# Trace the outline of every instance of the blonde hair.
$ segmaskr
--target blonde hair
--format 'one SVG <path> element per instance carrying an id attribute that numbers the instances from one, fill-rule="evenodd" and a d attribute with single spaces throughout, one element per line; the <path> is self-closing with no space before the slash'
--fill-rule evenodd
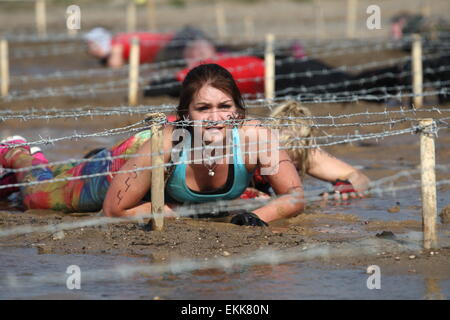
<path id="1" fill-rule="evenodd" d="M 287 152 L 299 171 L 299 174 L 303 177 L 305 174 L 309 167 L 309 148 L 303 148 L 312 145 L 312 139 L 299 139 L 293 140 L 293 138 L 312 138 L 313 134 L 312 125 L 315 123 L 310 119 L 300 119 L 297 117 L 309 117 L 312 115 L 309 109 L 302 106 L 298 101 L 286 101 L 271 112 L 270 116 L 276 119 L 269 121 L 273 124 L 273 128 L 280 130 L 280 145 L 288 147 Z M 286 119 L 286 117 L 293 117 L 297 119 Z M 285 124 L 289 124 L 289 126 L 282 126 Z"/>

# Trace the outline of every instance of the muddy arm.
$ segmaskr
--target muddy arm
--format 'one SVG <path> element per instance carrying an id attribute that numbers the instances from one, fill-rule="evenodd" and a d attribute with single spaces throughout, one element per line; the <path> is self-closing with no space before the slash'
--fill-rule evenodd
<path id="1" fill-rule="evenodd" d="M 255 213 L 265 222 L 269 222 L 284 218 L 289 218 L 303 211 L 304 207 L 304 195 L 302 182 L 294 165 L 285 150 L 279 151 L 278 163 L 271 168 L 271 174 L 266 175 L 266 178 L 275 192 L 279 197 L 266 205 L 253 211 Z M 263 169 L 265 168 L 261 168 L 262 174 L 264 174 Z"/>
<path id="2" fill-rule="evenodd" d="M 123 66 L 124 65 L 123 54 L 123 46 L 119 44 L 116 44 L 112 46 L 110 55 L 108 59 L 108 66 L 112 68 L 119 68 Z"/>
<path id="3" fill-rule="evenodd" d="M 339 179 L 342 180 L 348 180 L 353 186 L 358 193 L 359 196 L 364 196 L 363 192 L 367 190 L 369 186 L 370 180 L 367 176 L 349 164 L 333 156 L 321 149 L 311 149 L 309 163 L 308 174 L 318 179 L 332 183 Z"/>
<path id="4" fill-rule="evenodd" d="M 134 216 L 140 213 L 151 213 L 151 203 L 146 203 L 138 205 L 150 188 L 151 180 L 151 170 L 136 171 L 138 172 L 120 173 L 115 175 L 112 181 L 103 204 L 104 215 L 117 217 L 122 216 Z M 121 167 L 120 171 L 132 170 L 138 168 L 151 166 L 151 143 L 149 139 L 139 150 L 137 154 L 144 154 L 142 156 L 131 158 Z"/>

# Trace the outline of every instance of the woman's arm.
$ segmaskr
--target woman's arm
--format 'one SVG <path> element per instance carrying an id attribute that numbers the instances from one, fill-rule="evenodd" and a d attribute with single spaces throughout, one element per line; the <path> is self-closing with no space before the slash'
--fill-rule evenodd
<path id="1" fill-rule="evenodd" d="M 140 203 L 146 194 L 150 192 L 151 182 L 151 170 L 141 170 L 127 173 L 119 173 L 114 176 L 105 198 L 103 205 L 103 212 L 108 216 L 120 217 L 123 216 L 134 216 L 142 214 L 151 214 L 151 202 Z M 141 156 L 131 158 L 119 169 L 122 171 L 133 170 L 139 168 L 148 167 L 152 165 L 152 156 L 151 139 L 147 140 L 135 154 L 141 154 Z M 164 163 L 170 162 L 170 158 L 171 138 L 172 127 L 167 125 L 164 129 Z M 164 210 L 165 214 L 173 215 L 173 211 L 169 206 L 165 205 Z"/>
<path id="2" fill-rule="evenodd" d="M 108 59 L 108 66 L 112 68 L 119 68 L 123 66 L 124 65 L 123 54 L 123 46 L 120 44 L 114 44 L 113 46 L 112 44 L 110 55 Z"/>
<path id="3" fill-rule="evenodd" d="M 117 217 L 122 216 L 134 216 L 140 213 L 147 214 L 151 212 L 151 203 L 145 203 L 141 205 L 137 205 L 149 190 L 151 182 L 151 170 L 141 170 L 141 171 L 125 173 L 119 173 L 114 176 L 105 198 L 103 206 L 104 215 Z M 119 169 L 121 171 L 131 170 L 139 168 L 151 166 L 151 140 L 149 140 L 138 150 L 137 154 L 143 154 L 142 156 L 131 158 Z"/>
<path id="4" fill-rule="evenodd" d="M 258 161 L 261 168 L 261 173 L 274 191 L 279 197 L 273 200 L 264 206 L 253 211 L 261 219 L 266 222 L 273 221 L 279 219 L 291 217 L 300 212 L 304 209 L 304 199 L 303 186 L 297 170 L 287 152 L 279 149 L 280 144 L 277 136 L 272 134 L 271 130 L 259 127 L 258 132 L 258 136 L 261 142 L 261 137 L 270 137 L 266 150 L 272 150 L 267 157 L 267 152 L 261 149 L 261 144 L 259 144 Z M 270 162 L 270 168 L 268 167 Z"/>
<path id="5" fill-rule="evenodd" d="M 284 218 L 288 218 L 294 216 L 299 213 L 304 209 L 304 200 L 303 185 L 295 167 L 288 155 L 285 151 L 280 151 L 280 157 L 279 162 L 272 174 L 266 176 L 267 180 L 270 184 L 274 191 L 279 197 L 273 200 L 266 205 L 253 211 L 255 213 L 265 222 L 269 222 Z"/>
<path id="6" fill-rule="evenodd" d="M 370 181 L 368 177 L 352 166 L 341 160 L 340 160 L 321 149 L 311 149 L 309 160 L 309 167 L 307 173 L 315 178 L 333 183 L 337 180 L 347 180 L 351 183 L 357 194 L 353 193 L 349 195 L 352 197 L 364 197 L 364 192 L 368 189 Z M 342 193 L 342 199 L 344 200 L 348 199 L 348 195 L 346 193 Z"/>

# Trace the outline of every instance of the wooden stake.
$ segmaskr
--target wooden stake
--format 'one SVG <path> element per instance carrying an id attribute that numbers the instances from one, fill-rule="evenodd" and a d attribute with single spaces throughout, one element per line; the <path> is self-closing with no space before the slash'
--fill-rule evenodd
<path id="1" fill-rule="evenodd" d="M 138 91 L 139 73 L 140 51 L 139 44 L 139 40 L 137 37 L 133 37 L 131 41 L 131 46 L 129 64 L 129 105 L 133 106 L 137 105 L 138 99 Z"/>
<path id="2" fill-rule="evenodd" d="M 36 0 L 35 5 L 36 26 L 38 35 L 42 37 L 45 37 L 47 33 L 47 29 L 46 24 L 47 26 L 46 15 L 46 5 L 45 0 Z"/>
<path id="3" fill-rule="evenodd" d="M 226 21 L 225 12 L 223 6 L 219 4 L 216 4 L 216 19 L 218 34 L 219 39 L 223 40 L 224 39 L 227 37 L 227 32 Z"/>
<path id="4" fill-rule="evenodd" d="M 6 40 L 1 40 L 0 43 L 0 62 L 1 84 L 1 96 L 4 97 L 8 95 L 9 91 L 9 70 L 8 49 L 8 44 Z"/>
<path id="5" fill-rule="evenodd" d="M 429 18 L 431 14 L 431 8 L 429 0 L 423 0 L 422 3 L 422 14 L 425 18 Z"/>
<path id="6" fill-rule="evenodd" d="M 413 95 L 414 93 L 413 103 L 415 108 L 421 108 L 423 103 L 422 88 L 423 79 L 422 66 L 422 53 L 421 36 L 417 34 L 413 35 L 412 59 L 413 86 Z"/>
<path id="7" fill-rule="evenodd" d="M 324 17 L 323 9 L 322 5 L 321 0 L 314 0 L 315 21 L 316 37 L 316 38 L 321 39 L 325 38 Z"/>
<path id="8" fill-rule="evenodd" d="M 433 127 L 433 119 L 419 119 L 419 125 L 423 128 L 421 133 L 420 142 L 421 166 L 422 201 L 423 225 L 423 241 L 424 249 L 436 248 L 437 244 L 436 227 L 437 208 L 436 195 L 435 161 L 435 154 L 434 133 L 430 131 Z"/>
<path id="9" fill-rule="evenodd" d="M 127 31 L 130 32 L 135 32 L 136 30 L 136 6 L 134 2 L 135 1 L 129 1 L 127 7 Z"/>
<path id="10" fill-rule="evenodd" d="M 245 26 L 245 32 L 247 40 L 250 41 L 254 39 L 254 21 L 252 16 L 245 16 L 244 22 Z"/>
<path id="11" fill-rule="evenodd" d="M 356 29 L 357 7 L 357 0 L 347 0 L 347 37 L 350 38 L 354 38 L 356 33 Z"/>
<path id="12" fill-rule="evenodd" d="M 164 167 L 163 140 L 163 126 L 157 122 L 165 119 L 165 115 L 161 113 L 148 114 L 146 119 L 154 121 L 151 127 L 151 147 L 152 153 L 161 152 L 157 155 L 152 156 L 151 166 L 158 166 L 152 169 L 151 178 L 151 200 L 152 216 L 151 225 L 153 230 L 161 231 L 164 227 Z"/>
<path id="13" fill-rule="evenodd" d="M 147 15 L 148 29 L 153 32 L 156 32 L 156 9 L 155 0 L 147 0 Z"/>
<path id="14" fill-rule="evenodd" d="M 275 66 L 274 43 L 274 34 L 267 34 L 266 37 L 265 60 L 265 99 L 274 99 L 275 83 Z"/>

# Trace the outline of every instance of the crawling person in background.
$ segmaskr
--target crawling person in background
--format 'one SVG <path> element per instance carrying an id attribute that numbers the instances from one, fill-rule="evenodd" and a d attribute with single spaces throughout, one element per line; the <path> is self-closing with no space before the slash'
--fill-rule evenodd
<path id="1" fill-rule="evenodd" d="M 128 62 L 130 55 L 132 38 L 136 36 L 139 40 L 140 46 L 140 63 L 149 63 L 154 62 L 159 51 L 173 38 L 173 34 L 137 32 L 131 33 L 120 33 L 114 36 L 107 30 L 103 28 L 94 28 L 83 37 L 87 42 L 89 54 L 99 59 L 101 64 L 113 68 L 120 68 Z"/>
<path id="2" fill-rule="evenodd" d="M 274 120 L 268 121 L 273 129 L 280 129 L 280 146 L 288 147 L 286 150 L 302 179 L 306 174 L 323 181 L 332 183 L 332 190 L 321 194 L 325 200 L 331 197 L 335 200 L 341 200 L 345 201 L 351 198 L 361 198 L 366 197 L 370 181 L 368 177 L 348 163 L 338 159 L 320 148 L 310 147 L 314 144 L 313 128 L 313 121 L 307 118 L 312 116 L 310 110 L 299 103 L 295 101 L 287 101 L 273 110 L 270 115 Z M 260 175 L 258 168 L 253 177 L 253 185 L 256 189 L 268 194 L 274 194 L 264 176 Z M 286 120 L 287 117 L 294 118 L 290 120 Z"/>
<path id="3" fill-rule="evenodd" d="M 246 190 L 254 173 L 258 168 L 277 197 L 269 199 L 265 204 L 251 211 L 243 209 L 225 213 L 231 215 L 231 223 L 239 225 L 265 226 L 272 221 L 291 217 L 302 212 L 304 206 L 303 185 L 297 169 L 304 165 L 301 159 L 293 160 L 285 150 L 278 148 L 278 139 L 269 128 L 262 127 L 260 121 L 246 118 L 244 101 L 232 76 L 227 70 L 216 64 L 204 64 L 192 69 L 184 80 L 175 123 L 166 123 L 163 129 L 163 148 L 166 167 L 165 192 L 166 198 L 164 210 L 167 216 L 176 216 L 177 207 L 190 204 L 211 203 L 215 206 L 216 201 L 227 201 L 241 198 Z M 111 148 L 102 150 L 92 156 L 93 161 L 49 166 L 42 152 L 32 154 L 24 139 L 18 136 L 0 142 L 0 165 L 6 169 L 20 169 L 31 166 L 44 165 L 28 171 L 14 171 L 17 183 L 58 179 L 53 182 L 27 185 L 20 188 L 25 209 L 52 209 L 66 212 L 99 211 L 102 207 L 105 214 L 112 217 L 137 216 L 151 212 L 152 202 L 145 198 L 150 193 L 152 170 L 140 170 L 152 166 L 151 130 L 145 129 Z M 323 152 L 310 152 L 309 157 L 309 174 L 333 182 L 339 177 L 348 179 L 358 192 L 363 192 L 367 186 L 367 180 L 353 177 L 348 171 L 349 166 Z M 192 149 L 197 137 L 204 139 L 205 149 L 211 144 L 218 147 L 223 161 L 210 162 L 210 158 L 195 153 Z M 267 145 L 258 146 L 255 159 L 243 151 L 251 144 L 246 137 L 252 137 L 252 133 L 256 137 L 264 133 Z M 76 178 L 85 175 L 95 175 L 88 178 Z M 184 136 L 179 133 L 192 133 Z"/>
<path id="4" fill-rule="evenodd" d="M 138 37 L 140 45 L 140 64 L 171 60 L 177 60 L 175 65 L 179 67 L 192 67 L 192 61 L 199 61 L 212 57 L 209 52 L 202 49 L 202 42 L 206 42 L 212 46 L 215 54 L 216 47 L 213 41 L 205 34 L 200 30 L 187 26 L 175 33 L 154 33 L 144 32 L 122 33 L 113 36 L 109 31 L 103 28 L 94 28 L 83 37 L 87 42 L 89 54 L 99 59 L 102 65 L 114 68 L 118 68 L 128 63 L 130 55 L 131 45 L 133 37 Z M 185 50 L 186 46 L 193 41 L 200 41 L 199 44 L 200 49 L 196 49 L 194 45 L 192 50 Z M 226 49 L 221 48 L 217 48 L 218 51 Z M 190 63 L 185 61 L 191 61 Z"/>

